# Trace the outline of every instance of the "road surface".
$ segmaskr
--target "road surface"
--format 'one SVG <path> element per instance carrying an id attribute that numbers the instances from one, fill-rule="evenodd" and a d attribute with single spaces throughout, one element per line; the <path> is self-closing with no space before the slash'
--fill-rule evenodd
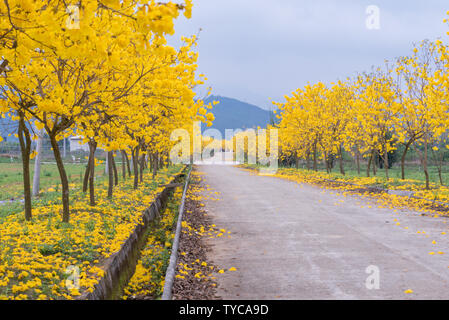
<path id="1" fill-rule="evenodd" d="M 449 235 L 447 218 L 423 216 L 416 212 L 401 210 L 397 212 L 371 204 L 373 208 L 368 208 L 369 201 L 354 195 L 343 196 L 335 191 L 322 189 L 316 186 L 300 184 L 279 178 L 258 175 L 232 166 L 220 165 L 203 165 L 196 169 L 203 174 L 204 183 L 220 193 L 218 201 L 211 199 L 205 200 L 205 208 L 217 227 L 231 231 L 231 238 L 223 237 L 207 240 L 211 247 L 210 258 L 215 264 L 226 269 L 234 266 L 238 271 L 218 274 L 218 295 L 224 299 L 449 299 Z M 207 196 L 211 191 L 204 191 Z M 406 290 L 414 291 L 407 294 Z"/>

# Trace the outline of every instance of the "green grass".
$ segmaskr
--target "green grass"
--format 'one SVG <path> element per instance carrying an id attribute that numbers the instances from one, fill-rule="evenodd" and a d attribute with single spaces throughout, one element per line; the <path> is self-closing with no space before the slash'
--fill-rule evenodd
<path id="1" fill-rule="evenodd" d="M 341 175 L 337 164 L 332 171 L 332 175 L 344 179 L 350 179 L 356 177 L 366 177 L 366 166 L 361 166 L 361 171 L 359 175 L 355 166 L 345 166 L 345 176 Z M 405 170 L 405 179 L 411 180 L 415 180 L 425 184 L 425 176 L 424 172 L 420 166 L 414 165 L 406 165 Z M 430 166 L 428 167 L 430 182 L 439 185 L 440 183 L 438 175 L 438 170 L 436 166 Z M 389 177 L 395 179 L 401 179 L 401 169 L 399 165 L 395 165 L 393 168 L 389 169 Z M 445 185 L 449 184 L 449 165 L 442 168 L 442 173 L 443 181 Z M 386 177 L 384 169 L 377 169 L 376 177 L 385 179 Z M 324 172 L 327 170 L 324 168 L 319 168 L 319 170 Z M 370 176 L 374 176 L 371 167 Z"/>
<path id="2" fill-rule="evenodd" d="M 59 176 L 56 165 L 47 165 L 54 173 L 49 178 L 47 187 L 53 187 L 53 191 L 45 191 L 48 189 L 40 188 L 43 190 L 38 198 L 32 198 L 32 207 L 45 206 L 61 203 L 61 192 Z M 17 214 L 23 211 L 23 202 L 17 201 L 7 202 L 0 204 L 0 224 L 3 218 L 12 214 Z M 98 176 L 95 182 L 95 188 L 102 187 L 107 177 L 104 174 L 104 165 L 100 165 L 96 167 L 96 172 L 98 172 Z M 147 190 L 152 190 L 158 187 L 158 182 L 151 180 L 144 183 L 140 186 L 149 189 Z M 71 204 L 84 194 L 81 193 L 70 191 L 70 202 Z M 70 183 L 76 184 L 76 188 L 79 189 L 83 186 L 78 174 L 78 177 L 74 176 Z M 68 164 L 66 168 L 69 173 L 68 167 L 73 170 L 77 169 L 84 168 L 84 165 L 76 164 Z M 168 175 L 173 175 L 178 170 L 178 166 L 172 166 L 167 169 Z M 130 191 L 133 189 L 132 185 L 124 185 L 120 188 L 124 191 Z M 23 193 L 21 181 L 20 185 L 19 192 Z M 59 182 L 59 189 L 54 188 L 54 186 Z M 119 171 L 119 181 L 122 181 L 121 175 Z M 4 165 L 0 162 L 0 168 Z M 4 188 L 2 184 L 0 188 Z M 134 179 L 128 177 L 128 179 Z M 42 187 L 42 180 L 41 181 L 41 185 Z M 43 179 L 42 174 L 41 179 Z"/>
<path id="3" fill-rule="evenodd" d="M 337 162 L 331 173 L 332 176 L 343 180 L 350 180 L 353 178 L 362 177 L 366 177 L 366 165 L 361 165 L 361 170 L 359 175 L 356 168 L 352 162 L 350 166 L 347 162 L 344 167 L 345 171 L 344 177 L 340 172 L 338 164 Z M 416 180 L 415 184 L 423 186 L 425 185 L 425 173 L 419 165 L 409 165 L 411 164 L 405 166 L 405 179 L 410 180 Z M 388 185 L 402 185 L 401 178 L 401 170 L 400 165 L 394 165 L 389 171 L 390 182 L 389 180 Z M 430 166 L 428 167 L 430 182 L 440 186 L 440 182 L 438 174 L 438 170 L 436 166 Z M 449 165 L 447 165 L 442 168 L 443 185 L 449 185 Z M 376 177 L 380 179 L 386 181 L 385 170 L 377 168 Z M 318 166 L 318 171 L 323 172 L 327 172 L 323 165 Z M 257 165 L 246 165 L 249 167 L 254 168 L 258 168 L 263 166 Z M 281 166 L 278 168 L 294 168 L 294 166 L 291 167 Z M 305 163 L 304 165 L 300 165 L 300 168 L 306 169 Z M 371 167 L 370 176 L 373 177 L 374 175 Z"/>
<path id="4" fill-rule="evenodd" d="M 34 208 L 38 206 L 47 206 L 53 204 L 61 204 L 61 187 L 52 189 L 55 191 L 47 191 L 48 189 L 43 190 L 40 194 L 38 198 L 32 198 L 32 207 Z M 18 214 L 24 210 L 23 206 L 23 202 L 19 201 L 13 201 L 11 202 L 6 202 L 0 205 L 0 223 L 3 217 L 13 214 Z M 105 174 L 95 181 L 96 187 L 101 186 L 106 178 Z M 70 191 L 70 202 L 77 200 L 80 195 Z M 81 181 L 77 180 L 72 183 L 75 183 L 77 188 L 80 189 L 81 187 Z M 57 178 L 59 179 L 59 175 Z"/>
<path id="5" fill-rule="evenodd" d="M 0 200 L 5 200 L 23 198 L 23 175 L 22 164 L 19 162 L 0 163 Z M 41 171 L 40 188 L 42 192 L 51 187 L 60 190 L 60 176 L 56 164 L 41 164 Z M 84 174 L 85 168 L 85 164 L 66 164 L 65 167 L 69 179 L 69 183 L 80 183 Z M 96 176 L 103 176 L 105 167 L 103 164 L 96 166 Z M 30 163 L 31 185 L 34 173 L 34 163 Z"/>

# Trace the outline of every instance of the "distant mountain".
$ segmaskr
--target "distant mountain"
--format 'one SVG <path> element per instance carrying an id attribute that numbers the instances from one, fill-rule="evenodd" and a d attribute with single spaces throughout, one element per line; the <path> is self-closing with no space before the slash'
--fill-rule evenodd
<path id="1" fill-rule="evenodd" d="M 264 128 L 269 124 L 272 116 L 270 111 L 262 109 L 260 107 L 231 98 L 219 96 L 211 96 L 204 100 L 206 104 L 207 104 L 213 101 L 217 101 L 221 102 L 213 107 L 212 112 L 215 117 L 212 127 L 209 128 L 204 125 L 202 126 L 203 132 L 208 129 L 213 128 L 218 129 L 222 134 L 223 138 L 225 138 L 225 129 L 242 129 L 242 130 L 259 127 Z M 15 142 L 19 140 L 13 136 L 15 135 L 8 136 L 8 134 L 17 132 L 17 122 L 12 121 L 10 117 L 0 118 L 0 134 L 6 141 Z"/>
<path id="2" fill-rule="evenodd" d="M 206 104 L 215 100 L 221 102 L 213 107 L 212 112 L 215 117 L 212 128 L 219 130 L 225 138 L 225 129 L 241 129 L 243 130 L 259 126 L 264 129 L 269 122 L 270 124 L 270 116 L 271 112 L 254 105 L 250 104 L 231 98 L 219 96 L 210 96 L 205 101 Z M 210 128 L 205 128 L 205 130 Z"/>

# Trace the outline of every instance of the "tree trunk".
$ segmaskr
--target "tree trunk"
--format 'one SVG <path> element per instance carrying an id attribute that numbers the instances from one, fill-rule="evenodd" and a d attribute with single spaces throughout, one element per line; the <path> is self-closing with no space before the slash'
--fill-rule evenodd
<path id="1" fill-rule="evenodd" d="M 376 160 L 377 153 L 376 150 L 373 150 L 373 156 L 372 154 L 373 162 L 372 160 L 373 175 L 375 176 L 377 175 Z"/>
<path id="2" fill-rule="evenodd" d="M 159 159 L 158 165 L 158 169 L 161 168 L 163 168 L 164 164 L 163 158 L 161 154 L 160 156 L 158 153 L 158 161 Z"/>
<path id="3" fill-rule="evenodd" d="M 41 130 L 37 130 L 37 137 L 38 135 L 36 146 L 36 151 L 37 153 L 35 158 L 34 169 L 33 183 L 32 194 L 33 197 L 37 197 L 39 195 L 40 187 L 40 174 L 41 170 L 42 154 L 42 147 L 44 134 L 44 130 L 42 128 Z"/>
<path id="4" fill-rule="evenodd" d="M 89 185 L 89 196 L 90 206 L 94 206 L 96 205 L 94 188 L 95 188 L 94 184 L 95 180 L 95 153 L 97 145 L 97 143 L 93 141 L 89 141 L 89 161 L 88 165 L 89 169 L 88 179 Z"/>
<path id="5" fill-rule="evenodd" d="M 310 170 L 310 152 L 307 152 L 306 158 L 306 162 L 307 170 Z"/>
<path id="6" fill-rule="evenodd" d="M 317 164 L 317 147 L 315 143 L 313 153 L 313 169 L 314 171 L 318 171 Z"/>
<path id="7" fill-rule="evenodd" d="M 91 170 L 90 165 L 90 155 L 89 153 L 88 163 L 87 161 L 86 169 L 84 174 L 83 183 L 83 191 L 84 193 L 87 192 L 88 185 L 90 173 Z M 90 149 L 90 146 L 89 147 Z"/>
<path id="8" fill-rule="evenodd" d="M 428 163 L 428 141 L 427 134 L 425 135 L 424 148 L 423 167 L 423 169 L 425 174 L 426 182 L 426 189 L 429 190 L 430 188 L 430 182 L 428 170 L 428 166 L 427 161 Z"/>
<path id="9" fill-rule="evenodd" d="M 140 160 L 140 166 L 139 170 L 140 180 L 141 184 L 143 181 L 143 173 L 145 166 L 145 155 L 143 155 L 145 154 L 141 155 Z"/>
<path id="10" fill-rule="evenodd" d="M 114 185 L 117 186 L 118 184 L 118 172 L 116 164 L 114 155 L 115 153 L 114 151 L 112 154 L 111 163 L 112 161 L 112 166 L 114 177 Z"/>
<path id="11" fill-rule="evenodd" d="M 24 190 L 24 200 L 25 220 L 30 221 L 32 217 L 31 195 L 30 174 L 30 170 L 29 166 L 30 162 L 31 140 L 29 131 L 25 123 L 23 114 L 20 114 L 18 133 L 21 151 L 22 157 L 23 174 Z"/>
<path id="12" fill-rule="evenodd" d="M 126 176 L 127 172 L 126 170 L 125 155 L 126 154 L 125 151 L 122 150 L 121 152 L 122 158 L 122 172 L 123 180 L 126 180 Z"/>
<path id="13" fill-rule="evenodd" d="M 132 152 L 133 171 L 134 175 L 134 189 L 137 189 L 138 187 L 139 182 L 138 167 L 138 159 L 137 161 L 139 154 L 139 147 L 136 147 Z"/>
<path id="14" fill-rule="evenodd" d="M 113 193 L 114 177 L 113 167 L 112 163 L 113 159 L 112 151 L 108 151 L 107 153 L 108 167 L 108 192 L 107 196 L 108 198 L 112 198 Z"/>
<path id="15" fill-rule="evenodd" d="M 406 155 L 410 147 L 413 142 L 413 139 L 411 139 L 405 144 L 405 148 L 403 153 L 401 157 L 401 179 L 404 180 L 405 178 L 405 161 Z"/>
<path id="16" fill-rule="evenodd" d="M 373 155 L 372 153 L 368 161 L 367 168 L 367 177 L 370 177 L 371 164 L 372 164 Z"/>
<path id="17" fill-rule="evenodd" d="M 156 173 L 157 175 L 158 167 L 158 156 L 157 151 L 154 155 L 153 153 L 153 169 L 152 178 L 155 179 Z"/>
<path id="18" fill-rule="evenodd" d="M 70 215 L 69 200 L 69 191 L 68 180 L 66 172 L 61 155 L 57 140 L 55 134 L 49 134 L 50 140 L 53 150 L 54 155 L 60 176 L 62 187 L 62 198 L 63 212 L 62 221 L 68 224 Z"/>
<path id="19" fill-rule="evenodd" d="M 361 173 L 360 164 L 360 153 L 357 147 L 356 154 L 356 163 L 358 175 L 362 174 Z"/>
<path id="20" fill-rule="evenodd" d="M 131 170 L 128 156 L 127 155 L 126 151 L 123 151 L 125 157 L 127 168 L 129 178 L 130 176 L 131 178 Z"/>
<path id="21" fill-rule="evenodd" d="M 339 157 L 340 169 L 340 173 L 343 175 L 345 175 L 345 173 L 343 161 L 343 153 L 341 145 L 339 148 Z"/>

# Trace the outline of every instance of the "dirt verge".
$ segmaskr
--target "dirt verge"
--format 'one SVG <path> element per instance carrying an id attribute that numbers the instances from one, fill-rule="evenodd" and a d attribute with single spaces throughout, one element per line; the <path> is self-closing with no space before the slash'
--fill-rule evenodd
<path id="1" fill-rule="evenodd" d="M 191 228 L 183 228 L 180 239 L 178 263 L 173 288 L 173 300 L 208 300 L 219 299 L 216 295 L 216 288 L 217 284 L 211 274 L 218 269 L 211 261 L 207 261 L 207 253 L 211 250 L 207 245 L 204 239 L 198 230 L 211 228 L 211 221 L 206 215 L 203 205 L 200 200 L 199 194 L 202 182 L 200 176 L 192 173 L 191 182 L 187 194 L 183 223 Z"/>

